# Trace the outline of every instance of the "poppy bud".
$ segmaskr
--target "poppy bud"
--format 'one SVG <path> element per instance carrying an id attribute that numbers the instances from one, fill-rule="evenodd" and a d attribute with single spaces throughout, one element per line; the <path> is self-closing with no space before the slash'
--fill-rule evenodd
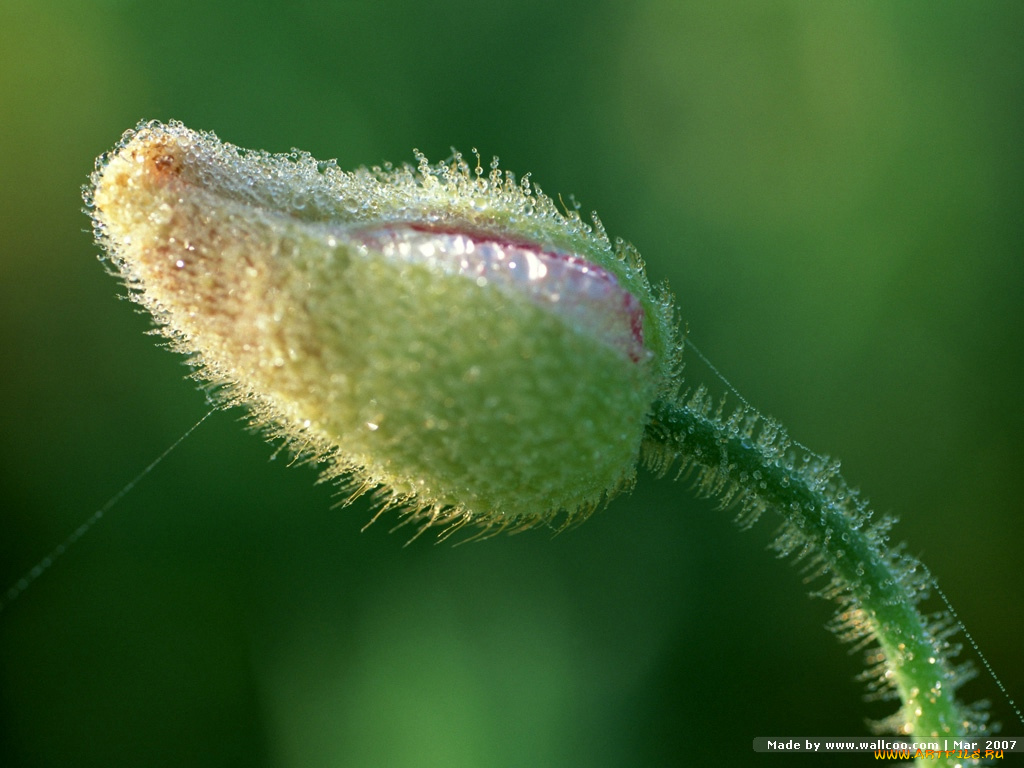
<path id="1" fill-rule="evenodd" d="M 458 157 L 446 164 L 346 172 L 301 152 L 279 155 L 244 150 L 178 124 L 149 122 L 126 134 L 113 151 L 100 158 L 87 194 L 98 240 L 135 300 L 149 311 L 174 348 L 189 355 L 198 377 L 216 387 L 226 404 L 245 403 L 258 424 L 302 456 L 324 464 L 326 477 L 344 476 L 355 493 L 376 488 L 382 507 L 401 506 L 409 518 L 425 525 L 479 523 L 486 531 L 581 519 L 603 501 L 631 484 L 651 406 L 672 384 L 674 329 L 670 301 L 649 286 L 640 259 L 628 246 L 610 243 L 599 223 L 587 226 L 575 212 L 562 213 L 538 189 L 494 168 L 487 175 Z"/>

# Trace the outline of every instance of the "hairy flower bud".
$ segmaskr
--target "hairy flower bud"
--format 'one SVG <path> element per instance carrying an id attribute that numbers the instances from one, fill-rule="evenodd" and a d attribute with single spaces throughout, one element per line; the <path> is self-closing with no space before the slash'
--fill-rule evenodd
<path id="1" fill-rule="evenodd" d="M 563 213 L 526 179 L 471 167 L 459 156 L 446 164 L 346 172 L 297 151 L 283 156 L 243 150 L 180 125 L 151 122 L 125 134 L 119 146 L 98 160 L 86 198 L 93 211 L 96 236 L 137 302 L 147 309 L 177 350 L 187 353 L 198 377 L 217 386 L 227 404 L 245 403 L 259 424 L 305 457 L 325 464 L 327 476 L 344 476 L 355 492 L 376 488 L 383 507 L 398 506 L 423 525 L 477 523 L 492 531 L 580 517 L 631 482 L 653 400 L 671 388 L 674 332 L 670 302 L 650 289 L 640 259 L 625 245 L 612 246 L 599 224 L 586 225 L 574 211 Z"/>

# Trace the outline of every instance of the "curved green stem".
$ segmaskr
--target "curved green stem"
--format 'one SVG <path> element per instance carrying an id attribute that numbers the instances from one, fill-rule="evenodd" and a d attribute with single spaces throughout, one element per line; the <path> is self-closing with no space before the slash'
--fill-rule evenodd
<path id="1" fill-rule="evenodd" d="M 954 696 L 955 689 L 971 676 L 969 666 L 951 663 L 959 648 L 948 641 L 959 625 L 946 614 L 927 619 L 917 608 L 935 582 L 922 564 L 900 548 L 888 546 L 888 531 L 896 521 L 885 516 L 875 521 L 867 503 L 839 475 L 839 462 L 814 454 L 790 440 L 780 425 L 745 406 L 726 416 L 714 405 L 705 389 L 700 389 L 677 403 L 657 403 L 646 433 L 645 456 L 650 466 L 663 472 L 676 467 L 681 475 L 694 475 L 701 493 L 719 498 L 724 505 L 739 505 L 741 522 L 749 526 L 766 510 L 776 511 L 785 522 L 773 546 L 782 556 L 791 554 L 806 564 L 808 580 L 825 576 L 829 582 L 815 594 L 836 600 L 839 606 L 832 627 L 843 640 L 868 646 L 868 668 L 863 675 L 872 698 L 898 698 L 904 703 L 898 712 L 879 726 L 921 739 L 950 738 L 985 732 L 986 713 L 975 707 L 963 706 Z"/>

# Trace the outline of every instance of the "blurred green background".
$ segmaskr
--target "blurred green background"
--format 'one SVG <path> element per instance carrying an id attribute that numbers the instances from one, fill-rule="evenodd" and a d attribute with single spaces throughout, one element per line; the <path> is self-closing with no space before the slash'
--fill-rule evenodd
<path id="1" fill-rule="evenodd" d="M 815 449 L 836 454 L 878 509 L 902 516 L 895 534 L 929 565 L 1013 695 L 1024 700 L 1022 532 L 1024 416 L 1019 393 L 1024 357 L 1024 7 L 1018 2 L 639 2 L 194 2 L 0 0 L 0 420 L 0 587 L 11 583 L 208 409 L 181 362 L 144 334 L 148 326 L 97 260 L 79 195 L 94 160 L 141 118 L 177 119 L 241 145 L 283 152 L 295 146 L 348 167 L 411 159 L 414 146 L 435 160 L 472 147 L 600 214 L 609 231 L 638 245 L 655 280 L 670 279 L 693 339 L 743 394 Z M 578 529 L 553 538 L 543 531 L 456 548 L 389 534 L 386 520 L 359 533 L 371 513 L 365 503 L 338 510 L 334 491 L 245 430 L 240 412 L 218 412 L 0 618 L 0 766 L 544 766 L 805 765 L 807 760 L 751 753 L 755 735 L 853 735 L 894 707 L 861 702 L 860 661 L 823 629 L 832 606 L 808 598 L 799 571 L 765 553 L 775 522 L 744 532 L 684 485 L 642 474 L 637 489 Z M 991 681 L 979 678 L 964 695 L 989 699 L 1007 734 L 1023 732 Z M 692 381 L 714 380 L 694 359 L 687 368 Z M 859 766 L 865 757 L 846 755 L 826 764 Z"/>

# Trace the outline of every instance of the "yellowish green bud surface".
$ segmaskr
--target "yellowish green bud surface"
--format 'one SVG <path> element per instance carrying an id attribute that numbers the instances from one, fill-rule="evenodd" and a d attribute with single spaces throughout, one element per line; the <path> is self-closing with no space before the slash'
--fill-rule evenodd
<path id="1" fill-rule="evenodd" d="M 299 152 L 281 155 L 243 150 L 177 124 L 142 123 L 97 163 L 88 198 L 97 237 L 134 299 L 148 310 L 176 349 L 188 354 L 199 378 L 215 386 L 225 404 L 247 404 L 257 424 L 359 492 L 375 489 L 382 508 L 396 506 L 422 526 L 478 524 L 486 531 L 573 522 L 631 483 L 654 400 L 673 388 L 675 333 L 668 294 L 651 290 L 639 258 L 627 245 L 610 243 L 598 221 L 586 225 L 574 211 L 561 211 L 535 187 L 493 167 L 487 174 L 456 156 L 450 163 L 346 172 Z"/>

